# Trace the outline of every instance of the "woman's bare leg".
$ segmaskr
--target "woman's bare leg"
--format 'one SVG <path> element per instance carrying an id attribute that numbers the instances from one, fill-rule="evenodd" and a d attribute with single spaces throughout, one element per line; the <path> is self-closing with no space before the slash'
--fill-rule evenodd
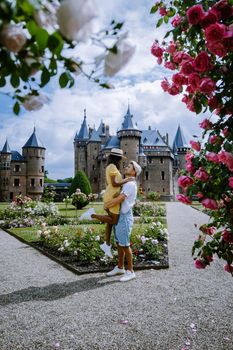
<path id="1" fill-rule="evenodd" d="M 113 225 L 117 224 L 119 216 L 118 214 L 114 214 L 108 211 L 109 215 L 104 215 L 92 214 L 91 217 L 97 219 L 102 222 L 105 223 L 106 223 L 105 240 L 107 245 L 110 245 L 111 233 Z"/>

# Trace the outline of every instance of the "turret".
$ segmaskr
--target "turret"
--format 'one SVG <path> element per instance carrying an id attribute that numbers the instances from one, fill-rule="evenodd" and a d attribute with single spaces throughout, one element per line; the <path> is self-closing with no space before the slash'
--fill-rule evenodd
<path id="1" fill-rule="evenodd" d="M 179 168 L 180 169 L 184 169 L 185 167 L 185 155 L 190 148 L 190 147 L 187 143 L 181 128 L 179 124 L 173 143 L 173 145 L 172 147 L 175 158 L 175 167 Z"/>
<path id="2" fill-rule="evenodd" d="M 0 201 L 5 201 L 9 199 L 10 175 L 11 169 L 11 165 L 12 153 L 9 146 L 7 139 L 0 154 Z"/>
<path id="3" fill-rule="evenodd" d="M 90 138 L 87 144 L 87 160 L 88 158 L 87 167 L 87 175 L 92 185 L 92 191 L 94 192 L 98 192 L 99 184 L 99 175 L 97 171 L 98 164 L 97 162 L 97 158 L 99 153 L 101 149 L 101 140 L 100 136 L 98 132 L 94 127 Z"/>
<path id="4" fill-rule="evenodd" d="M 37 137 L 35 127 L 32 134 L 22 149 L 22 153 L 27 163 L 26 178 L 27 178 L 26 183 L 27 194 L 34 198 L 39 198 L 43 195 L 44 179 L 44 168 L 45 152 L 45 148 L 42 143 Z"/>
<path id="5" fill-rule="evenodd" d="M 86 119 L 86 109 L 84 109 L 84 118 L 82 124 L 80 128 L 79 133 L 76 133 L 74 140 L 74 144 L 75 170 L 75 174 L 76 174 L 78 170 L 83 170 L 85 173 L 87 170 L 87 157 L 86 146 L 88 142 L 89 138 L 89 134 Z"/>
<path id="6" fill-rule="evenodd" d="M 131 115 L 129 106 L 128 104 L 128 109 L 121 126 L 120 130 L 117 131 L 117 135 L 120 141 L 120 147 L 123 151 L 128 160 L 133 160 L 138 161 L 139 153 L 140 142 L 142 131 L 138 129 L 136 125 L 135 126 L 132 119 L 134 115 Z"/>

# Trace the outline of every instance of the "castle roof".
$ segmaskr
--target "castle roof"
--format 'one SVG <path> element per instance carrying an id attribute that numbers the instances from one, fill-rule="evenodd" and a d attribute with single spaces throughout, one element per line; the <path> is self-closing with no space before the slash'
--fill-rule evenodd
<path id="1" fill-rule="evenodd" d="M 138 130 L 137 126 L 135 124 L 134 126 L 133 119 L 132 121 L 133 116 L 130 112 L 130 108 L 128 104 L 128 108 L 120 129 L 121 130 L 129 130 L 127 129 L 134 130 L 134 129 Z"/>
<path id="2" fill-rule="evenodd" d="M 36 134 L 35 126 L 32 134 L 28 140 L 23 147 L 24 148 L 42 148 L 46 149 L 45 148 L 42 143 L 38 138 Z"/>
<path id="3" fill-rule="evenodd" d="M 104 147 L 104 149 L 120 148 L 120 141 L 118 137 L 119 136 L 113 135 L 115 136 L 110 136 L 107 141 Z"/>
<path id="4" fill-rule="evenodd" d="M 82 141 L 87 140 L 89 139 L 89 135 L 87 126 L 86 117 L 86 109 L 84 109 L 84 117 L 80 130 L 78 134 L 76 132 L 75 140 Z"/>
<path id="5" fill-rule="evenodd" d="M 13 150 L 12 153 L 12 159 L 11 157 L 12 161 L 25 161 L 25 158 L 17 151 Z"/>
<path id="6" fill-rule="evenodd" d="M 150 130 L 142 130 L 141 141 L 142 146 L 168 146 L 161 136 L 158 132 L 157 130 L 153 130 L 149 129 Z"/>
<path id="7" fill-rule="evenodd" d="M 100 136 L 98 130 L 97 130 L 94 128 L 93 130 L 90 138 L 89 141 L 101 142 Z"/>
<path id="8" fill-rule="evenodd" d="M 190 147 L 187 143 L 183 133 L 181 129 L 180 125 L 179 125 L 174 139 L 172 148 L 174 152 L 177 148 L 190 148 Z"/>
<path id="9" fill-rule="evenodd" d="M 4 153 L 11 153 L 11 152 L 7 139 L 6 140 L 6 141 L 1 152 Z"/>
<path id="10" fill-rule="evenodd" d="M 100 136 L 101 135 L 105 135 L 105 125 L 101 119 L 101 122 L 97 130 L 98 135 Z"/>

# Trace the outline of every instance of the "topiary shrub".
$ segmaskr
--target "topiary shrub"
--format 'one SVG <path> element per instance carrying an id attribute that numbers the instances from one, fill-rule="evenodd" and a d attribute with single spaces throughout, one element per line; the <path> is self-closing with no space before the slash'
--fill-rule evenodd
<path id="1" fill-rule="evenodd" d="M 86 175 L 84 171 L 81 170 L 77 172 L 71 184 L 70 191 L 69 189 L 69 194 L 71 195 L 76 192 L 77 187 L 80 191 L 86 195 L 89 195 L 92 191 L 92 189 L 89 180 Z"/>

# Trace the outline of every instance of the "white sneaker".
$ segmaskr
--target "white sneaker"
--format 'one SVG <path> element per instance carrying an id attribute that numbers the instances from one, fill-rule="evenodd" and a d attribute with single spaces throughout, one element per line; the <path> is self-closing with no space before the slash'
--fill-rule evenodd
<path id="1" fill-rule="evenodd" d="M 135 273 L 128 270 L 127 269 L 123 277 L 120 278 L 120 282 L 125 282 L 136 278 L 136 277 Z"/>
<path id="2" fill-rule="evenodd" d="M 118 275 L 125 274 L 125 270 L 124 268 L 122 269 L 118 268 L 118 266 L 115 266 L 113 270 L 107 273 L 106 272 L 106 276 L 110 277 L 113 276 Z"/>
<path id="3" fill-rule="evenodd" d="M 111 258 L 113 258 L 113 256 L 111 250 L 111 245 L 107 245 L 105 241 L 104 243 L 100 245 L 100 248 L 104 251 L 105 255 L 106 255 Z"/>
<path id="4" fill-rule="evenodd" d="M 89 208 L 87 211 L 82 214 L 79 218 L 80 222 L 82 220 L 94 220 L 91 216 L 92 214 L 96 214 L 95 210 L 93 209 L 95 208 Z"/>

